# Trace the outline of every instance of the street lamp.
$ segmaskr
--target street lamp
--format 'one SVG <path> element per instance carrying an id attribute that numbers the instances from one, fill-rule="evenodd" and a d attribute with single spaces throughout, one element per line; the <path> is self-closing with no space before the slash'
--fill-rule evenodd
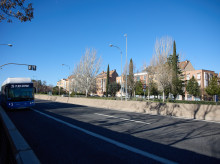
<path id="1" fill-rule="evenodd" d="M 70 96 L 70 78 L 69 80 L 68 86 L 69 90 L 69 98 Z M 62 64 L 62 66 L 66 66 L 69 67 L 69 74 L 70 72 L 70 66 L 65 64 Z"/>
<path id="2" fill-rule="evenodd" d="M 127 34 L 124 34 L 124 35 L 126 38 L 126 102 L 127 100 Z"/>
<path id="3" fill-rule="evenodd" d="M 122 100 L 122 53 L 121 49 L 117 46 L 111 44 L 108 46 L 113 47 L 117 48 L 120 52 L 121 56 L 121 102 Z"/>
<path id="4" fill-rule="evenodd" d="M 12 47 L 12 44 L 0 44 L 1 45 L 6 45 Z"/>

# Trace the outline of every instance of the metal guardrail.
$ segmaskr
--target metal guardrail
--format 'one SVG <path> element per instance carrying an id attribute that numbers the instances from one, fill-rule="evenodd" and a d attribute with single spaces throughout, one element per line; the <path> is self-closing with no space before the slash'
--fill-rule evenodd
<path id="1" fill-rule="evenodd" d="M 31 148 L 22 136 L 4 111 L 0 105 L 0 163 L 5 164 L 3 163 L 15 164 L 40 164 L 40 162 L 38 158 L 36 156 Z"/>

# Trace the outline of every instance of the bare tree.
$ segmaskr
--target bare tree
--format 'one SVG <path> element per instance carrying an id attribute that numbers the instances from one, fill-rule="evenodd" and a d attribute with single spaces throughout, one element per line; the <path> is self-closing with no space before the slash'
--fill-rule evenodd
<path id="1" fill-rule="evenodd" d="M 96 88 L 96 76 L 97 76 L 100 69 L 101 63 L 101 57 L 98 58 L 96 54 L 97 54 L 96 50 L 94 49 L 93 48 L 90 52 L 90 49 L 86 49 L 86 51 L 84 55 L 82 56 L 80 61 L 75 68 L 73 72 L 73 73 L 75 77 L 75 83 L 77 90 L 83 93 L 86 93 L 86 98 L 88 95 L 88 93 L 94 91 Z"/>
<path id="2" fill-rule="evenodd" d="M 170 55 L 172 48 L 172 42 L 173 42 L 171 37 L 163 37 L 161 38 L 156 40 L 155 47 L 155 54 L 153 55 L 149 69 L 149 73 L 154 76 L 156 82 L 160 91 L 163 92 L 163 103 L 165 99 L 165 97 L 164 91 L 172 82 L 172 73 L 171 68 L 168 63 L 168 55 Z"/>

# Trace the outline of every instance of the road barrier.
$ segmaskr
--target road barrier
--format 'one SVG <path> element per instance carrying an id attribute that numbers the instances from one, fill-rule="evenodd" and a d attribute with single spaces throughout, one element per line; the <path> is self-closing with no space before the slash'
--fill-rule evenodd
<path id="1" fill-rule="evenodd" d="M 212 105 L 192 104 L 164 103 L 160 103 L 144 101 L 127 101 L 113 100 L 93 99 L 89 98 L 63 97 L 56 96 L 40 95 L 35 95 L 36 98 L 45 100 L 49 100 L 59 102 L 68 103 L 87 106 L 110 109 L 121 110 L 130 112 L 134 112 L 150 114 L 157 115 L 165 115 L 178 117 L 183 118 L 193 119 L 206 120 L 211 121 L 220 122 L 220 105 Z"/>
<path id="2" fill-rule="evenodd" d="M 0 163 L 21 164 L 40 164 L 40 162 L 31 148 L 19 132 L 15 126 L 4 111 L 0 105 Z"/>

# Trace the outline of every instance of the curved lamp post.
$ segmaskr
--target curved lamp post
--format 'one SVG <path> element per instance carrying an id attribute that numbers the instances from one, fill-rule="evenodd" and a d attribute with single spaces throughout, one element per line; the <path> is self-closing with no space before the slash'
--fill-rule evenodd
<path id="1" fill-rule="evenodd" d="M 10 47 L 14 46 L 11 44 L 0 44 L 1 45 L 6 45 Z"/>
<path id="2" fill-rule="evenodd" d="M 122 100 L 122 53 L 121 49 L 117 46 L 111 44 L 108 46 L 113 47 L 117 48 L 120 52 L 121 56 L 121 102 Z"/>

